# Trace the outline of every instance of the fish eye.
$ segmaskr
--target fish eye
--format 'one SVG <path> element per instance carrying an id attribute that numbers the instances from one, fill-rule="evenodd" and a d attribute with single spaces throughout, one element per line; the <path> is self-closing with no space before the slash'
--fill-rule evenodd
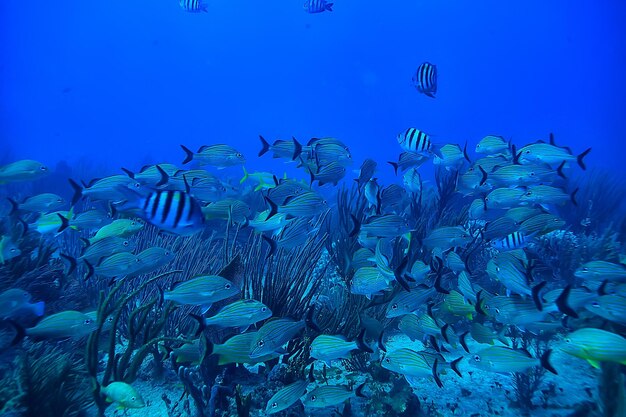
<path id="1" fill-rule="evenodd" d="M 527 196 L 532 196 L 532 192 L 530 191 L 529 191 L 524 194 Z"/>
<path id="2" fill-rule="evenodd" d="M 267 308 L 266 307 L 262 307 L 261 310 L 261 312 L 266 312 L 267 310 Z"/>
<path id="3" fill-rule="evenodd" d="M 500 314 L 500 309 L 499 308 L 495 308 L 495 312 L 498 314 Z"/>
<path id="4" fill-rule="evenodd" d="M 91 324 L 92 322 L 92 320 L 90 319 L 85 319 L 84 324 L 87 325 Z"/>
<path id="5" fill-rule="evenodd" d="M 525 152 L 526 154 L 530 154 L 532 152 L 530 150 L 526 150 Z"/>
<path id="6" fill-rule="evenodd" d="M 391 362 L 389 358 L 385 358 L 385 362 L 388 363 L 390 363 Z"/>
<path id="7" fill-rule="evenodd" d="M 311 401 L 314 401 L 318 398 L 314 395 L 312 396 L 311 397 Z"/>
<path id="8" fill-rule="evenodd" d="M 591 305 L 596 308 L 599 308 L 600 306 L 600 305 L 597 301 L 593 301 Z"/>
<path id="9" fill-rule="evenodd" d="M 47 167 L 45 166 L 41 166 L 40 169 L 42 171 L 47 171 Z"/>
<path id="10" fill-rule="evenodd" d="M 257 344 L 259 347 L 263 347 L 264 346 L 264 342 L 263 340 L 259 340 Z"/>
<path id="11" fill-rule="evenodd" d="M 136 223 L 137 222 L 133 221 L 132 220 L 131 225 L 135 226 L 133 225 L 136 225 Z"/>
<path id="12" fill-rule="evenodd" d="M 10 252 L 16 252 L 17 249 L 16 248 L 12 248 L 11 247 Z"/>
<path id="13" fill-rule="evenodd" d="M 242 156 L 242 154 L 240 153 L 236 153 L 236 157 L 239 158 L 243 157 Z"/>
<path id="14" fill-rule="evenodd" d="M 535 176 L 535 173 L 534 172 L 530 172 L 530 176 Z"/>
<path id="15" fill-rule="evenodd" d="M 135 401 L 136 399 L 135 395 L 134 397 L 133 395 L 130 399 L 131 401 Z"/>
<path id="16" fill-rule="evenodd" d="M 113 321 L 113 317 L 108 317 L 107 320 L 107 322 L 112 323 Z"/>
<path id="17" fill-rule="evenodd" d="M 226 288 L 227 290 L 231 288 L 231 284 L 229 283 L 228 282 L 225 286 L 225 290 Z"/>
<path id="18" fill-rule="evenodd" d="M 273 408 L 277 408 L 278 404 L 275 402 L 273 403 L 272 403 L 271 407 Z"/>
<path id="19" fill-rule="evenodd" d="M 169 256 L 170 252 L 168 251 L 167 250 L 164 254 L 165 256 Z"/>
<path id="20" fill-rule="evenodd" d="M 586 267 L 583 267 L 582 270 L 582 272 L 587 272 L 590 270 Z"/>
<path id="21" fill-rule="evenodd" d="M 326 199 L 325 201 L 324 199 L 322 202 L 323 205 L 326 205 L 327 203 Z"/>
<path id="22" fill-rule="evenodd" d="M 128 246 L 129 244 L 129 242 L 128 241 L 124 241 L 123 244 L 123 246 Z"/>
<path id="23" fill-rule="evenodd" d="M 398 307 L 398 305 L 396 304 L 394 304 L 391 306 L 392 310 L 396 310 Z"/>
<path id="24" fill-rule="evenodd" d="M 480 356 L 479 355 L 475 355 L 473 358 L 475 362 L 480 362 L 481 360 Z"/>
<path id="25" fill-rule="evenodd" d="M 571 339 L 570 338 L 566 338 L 565 341 L 565 342 L 569 344 L 570 342 L 571 344 Z"/>

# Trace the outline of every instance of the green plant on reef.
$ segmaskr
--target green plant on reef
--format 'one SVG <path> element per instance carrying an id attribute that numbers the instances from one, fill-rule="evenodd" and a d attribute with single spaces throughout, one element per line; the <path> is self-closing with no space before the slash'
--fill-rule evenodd
<path id="1" fill-rule="evenodd" d="M 24 351 L 17 361 L 18 366 L 15 372 L 15 379 L 17 383 L 17 390 L 13 399 L 18 402 L 22 410 L 21 415 L 27 417 L 54 417 L 58 416 L 69 417 L 76 417 L 86 415 L 85 411 L 92 402 L 90 394 L 87 373 L 81 361 L 73 354 L 65 352 L 44 342 L 34 344 Z M 7 411 L 3 408 L 2 412 Z"/>
<path id="2" fill-rule="evenodd" d="M 174 308 L 173 303 L 167 303 L 163 306 L 157 306 L 158 297 L 141 302 L 145 297 L 140 296 L 147 293 L 151 284 L 158 280 L 171 274 L 183 272 L 179 270 L 174 270 L 153 277 L 135 286 L 133 291 L 118 298 L 126 281 L 120 281 L 105 295 L 104 291 L 100 291 L 97 313 L 98 327 L 88 338 L 86 350 L 86 367 L 92 382 L 93 396 L 100 416 L 104 416 L 104 412 L 109 405 L 100 393 L 100 387 L 105 386 L 114 381 L 121 381 L 131 384 L 136 378 L 141 365 L 149 353 L 153 352 L 158 343 L 167 341 L 192 342 L 182 339 L 167 337 L 162 335 L 168 316 Z M 110 323 L 112 336 L 109 340 L 107 349 L 108 357 L 102 377 L 98 381 L 98 359 L 100 342 L 103 332 L 102 328 L 105 323 Z M 122 319 L 124 319 L 127 340 L 122 352 L 116 350 L 116 334 L 122 327 Z M 137 300 L 133 305 L 129 304 L 133 300 Z"/>

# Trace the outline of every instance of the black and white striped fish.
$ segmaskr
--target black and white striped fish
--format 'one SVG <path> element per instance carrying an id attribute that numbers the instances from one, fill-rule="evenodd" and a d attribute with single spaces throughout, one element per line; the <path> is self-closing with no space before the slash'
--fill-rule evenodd
<path id="1" fill-rule="evenodd" d="M 183 191 L 171 190 L 159 190 L 152 193 L 140 202 L 142 209 L 144 219 L 163 230 L 180 235 L 190 235 L 196 233 L 203 227 L 204 219 L 201 209 L 197 201 L 189 194 Z"/>
<path id="2" fill-rule="evenodd" d="M 326 11 L 332 11 L 333 3 L 330 3 L 325 0 L 307 0 L 304 4 L 304 9 L 309 13 L 320 13 Z"/>
<path id="3" fill-rule="evenodd" d="M 188 12 L 196 13 L 199 12 L 208 12 L 206 3 L 202 0 L 179 0 L 179 3 L 182 9 Z"/>
<path id="4" fill-rule="evenodd" d="M 522 232 L 516 231 L 499 240 L 493 241 L 493 247 L 502 250 L 506 250 L 519 249 L 525 247 L 527 242 L 527 236 Z"/>
<path id="5" fill-rule="evenodd" d="M 398 135 L 397 140 L 401 147 L 406 151 L 417 153 L 427 156 L 431 156 L 433 151 L 433 145 L 429 136 L 425 133 L 415 128 L 409 128 Z"/>
<path id="6" fill-rule="evenodd" d="M 196 200 L 188 192 L 175 190 L 157 190 L 151 191 L 147 194 L 140 194 L 132 190 L 128 191 L 124 190 L 126 197 L 126 201 L 118 207 L 116 207 L 117 210 L 129 212 L 143 219 L 164 231 L 178 235 L 185 236 L 191 235 L 201 230 L 204 224 L 204 217 L 200 206 Z"/>
<path id="7" fill-rule="evenodd" d="M 418 68 L 415 74 L 412 79 L 415 87 L 419 92 L 424 94 L 432 98 L 435 98 L 435 94 L 437 90 L 437 66 L 428 62 L 423 62 Z"/>

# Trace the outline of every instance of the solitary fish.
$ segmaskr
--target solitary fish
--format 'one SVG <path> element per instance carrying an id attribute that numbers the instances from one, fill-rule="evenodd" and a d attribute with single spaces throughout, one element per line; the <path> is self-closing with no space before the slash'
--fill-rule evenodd
<path id="1" fill-rule="evenodd" d="M 208 10 L 207 6 L 204 1 L 200 0 L 180 0 L 179 3 L 181 8 L 186 11 L 194 13 L 201 12 L 207 12 Z"/>
<path id="2" fill-rule="evenodd" d="M 109 402 L 117 403 L 120 408 L 142 408 L 146 406 L 145 402 L 141 395 L 137 392 L 135 388 L 124 382 L 115 381 L 106 386 L 100 388 L 100 392 L 106 397 Z"/>
<path id="3" fill-rule="evenodd" d="M 326 11 L 332 11 L 333 3 L 329 3 L 327 0 L 307 0 L 304 4 L 304 9 L 309 13 L 320 13 Z"/>
<path id="4" fill-rule="evenodd" d="M 43 177 L 49 174 L 49 170 L 48 167 L 37 161 L 31 160 L 21 160 L 0 167 L 0 184 L 23 181 L 32 181 Z"/>
<path id="5" fill-rule="evenodd" d="M 437 91 L 437 66 L 427 62 L 423 62 L 418 68 L 412 79 L 413 83 L 415 87 L 420 93 L 424 94 L 429 97 L 434 98 Z"/>

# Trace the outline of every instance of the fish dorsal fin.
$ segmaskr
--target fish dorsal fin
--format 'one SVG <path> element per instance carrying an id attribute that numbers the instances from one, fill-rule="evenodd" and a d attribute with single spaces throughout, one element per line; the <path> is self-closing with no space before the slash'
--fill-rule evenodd
<path id="1" fill-rule="evenodd" d="M 217 275 L 218 275 L 232 282 L 241 269 L 241 258 L 239 254 L 233 258 Z"/>

